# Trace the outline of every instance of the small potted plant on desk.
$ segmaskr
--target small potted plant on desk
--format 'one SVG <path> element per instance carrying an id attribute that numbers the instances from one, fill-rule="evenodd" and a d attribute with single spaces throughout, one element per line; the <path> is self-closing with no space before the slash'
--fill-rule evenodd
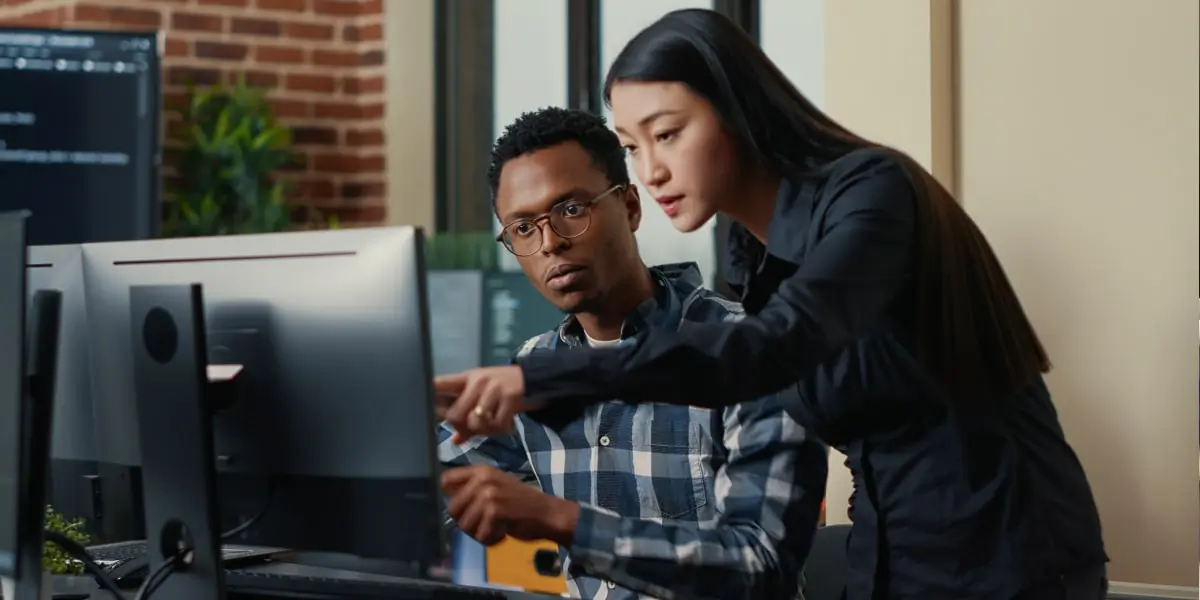
<path id="1" fill-rule="evenodd" d="M 43 575 L 42 598 L 49 600 L 54 594 L 71 593 L 89 593 L 99 588 L 92 577 L 86 574 L 83 563 L 71 556 L 68 552 L 51 542 L 43 543 L 42 566 Z M 48 505 L 45 509 L 44 528 L 67 538 L 85 548 L 92 540 L 86 530 L 86 524 L 82 518 L 68 519 Z"/>

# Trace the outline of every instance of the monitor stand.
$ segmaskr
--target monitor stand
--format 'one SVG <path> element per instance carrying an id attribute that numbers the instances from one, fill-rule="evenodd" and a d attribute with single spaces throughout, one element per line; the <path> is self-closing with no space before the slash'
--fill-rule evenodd
<path id="1" fill-rule="evenodd" d="M 136 286 L 130 288 L 131 333 L 134 344 L 133 356 L 149 562 L 149 574 L 143 586 L 156 586 L 152 597 L 175 600 L 212 600 L 225 598 L 224 575 L 220 559 L 220 539 L 215 488 L 216 483 L 211 416 L 207 400 L 208 381 L 202 291 L 200 285 L 180 286 Z"/>

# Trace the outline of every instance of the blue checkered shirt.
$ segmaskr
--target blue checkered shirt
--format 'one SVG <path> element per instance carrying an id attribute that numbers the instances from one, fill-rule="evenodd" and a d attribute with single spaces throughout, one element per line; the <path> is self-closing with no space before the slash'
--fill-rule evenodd
<path id="1" fill-rule="evenodd" d="M 521 415 L 512 434 L 454 445 L 448 425 L 439 426 L 439 457 L 445 466 L 491 465 L 517 476 L 547 493 L 580 503 L 581 510 L 571 547 L 561 549 L 569 591 L 574 597 L 617 600 L 640 598 L 788 599 L 799 595 L 802 557 L 807 554 L 825 484 L 826 450 L 789 416 L 775 396 L 717 411 L 671 404 L 627 404 L 616 400 L 587 407 L 580 416 L 561 429 L 551 429 Z M 644 328 L 685 328 L 690 323 L 741 319 L 741 308 L 703 288 L 698 268 L 688 264 L 651 268 L 659 292 L 624 323 L 623 339 Z M 527 341 L 517 353 L 546 352 L 586 343 L 577 322 L 569 316 L 559 327 Z M 809 510 L 794 510 L 804 502 Z"/>

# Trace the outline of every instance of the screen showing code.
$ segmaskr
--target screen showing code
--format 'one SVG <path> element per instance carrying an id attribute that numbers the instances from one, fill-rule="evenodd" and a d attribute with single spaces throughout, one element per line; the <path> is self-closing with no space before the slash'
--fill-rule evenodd
<path id="1" fill-rule="evenodd" d="M 157 45 L 153 36 L 138 34 L 83 34 L 34 30 L 0 29 L 0 210 L 28 209 L 33 215 L 29 223 L 29 242 L 35 245 L 142 239 L 155 233 L 157 214 L 157 125 L 159 106 Z"/>

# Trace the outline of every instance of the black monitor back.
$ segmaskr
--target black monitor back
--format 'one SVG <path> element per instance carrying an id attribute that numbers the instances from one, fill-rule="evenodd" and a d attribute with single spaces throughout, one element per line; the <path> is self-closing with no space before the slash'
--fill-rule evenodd
<path id="1" fill-rule="evenodd" d="M 214 415 L 223 519 L 237 521 L 269 508 L 261 519 L 240 537 L 239 542 L 349 553 L 368 557 L 425 562 L 440 544 L 428 315 L 420 231 L 411 227 L 367 229 L 84 245 L 84 256 L 97 430 L 101 459 L 135 466 L 141 459 L 134 426 L 137 416 L 130 358 L 128 291 L 131 286 L 203 284 L 209 363 L 243 365 L 242 398 Z"/>
<path id="2" fill-rule="evenodd" d="M 24 330 L 25 313 L 24 281 L 25 243 L 24 214 L 12 213 L 0 213 L 0 577 L 16 577 L 21 554 L 19 541 L 21 489 L 20 480 L 22 449 L 21 409 L 25 387 Z"/>
<path id="3" fill-rule="evenodd" d="M 42 539 L 54 402 L 54 387 L 59 328 L 61 292 L 43 289 L 34 295 L 29 311 L 25 311 L 25 213 L 0 214 L 0 576 L 16 580 L 13 600 L 40 598 Z"/>

